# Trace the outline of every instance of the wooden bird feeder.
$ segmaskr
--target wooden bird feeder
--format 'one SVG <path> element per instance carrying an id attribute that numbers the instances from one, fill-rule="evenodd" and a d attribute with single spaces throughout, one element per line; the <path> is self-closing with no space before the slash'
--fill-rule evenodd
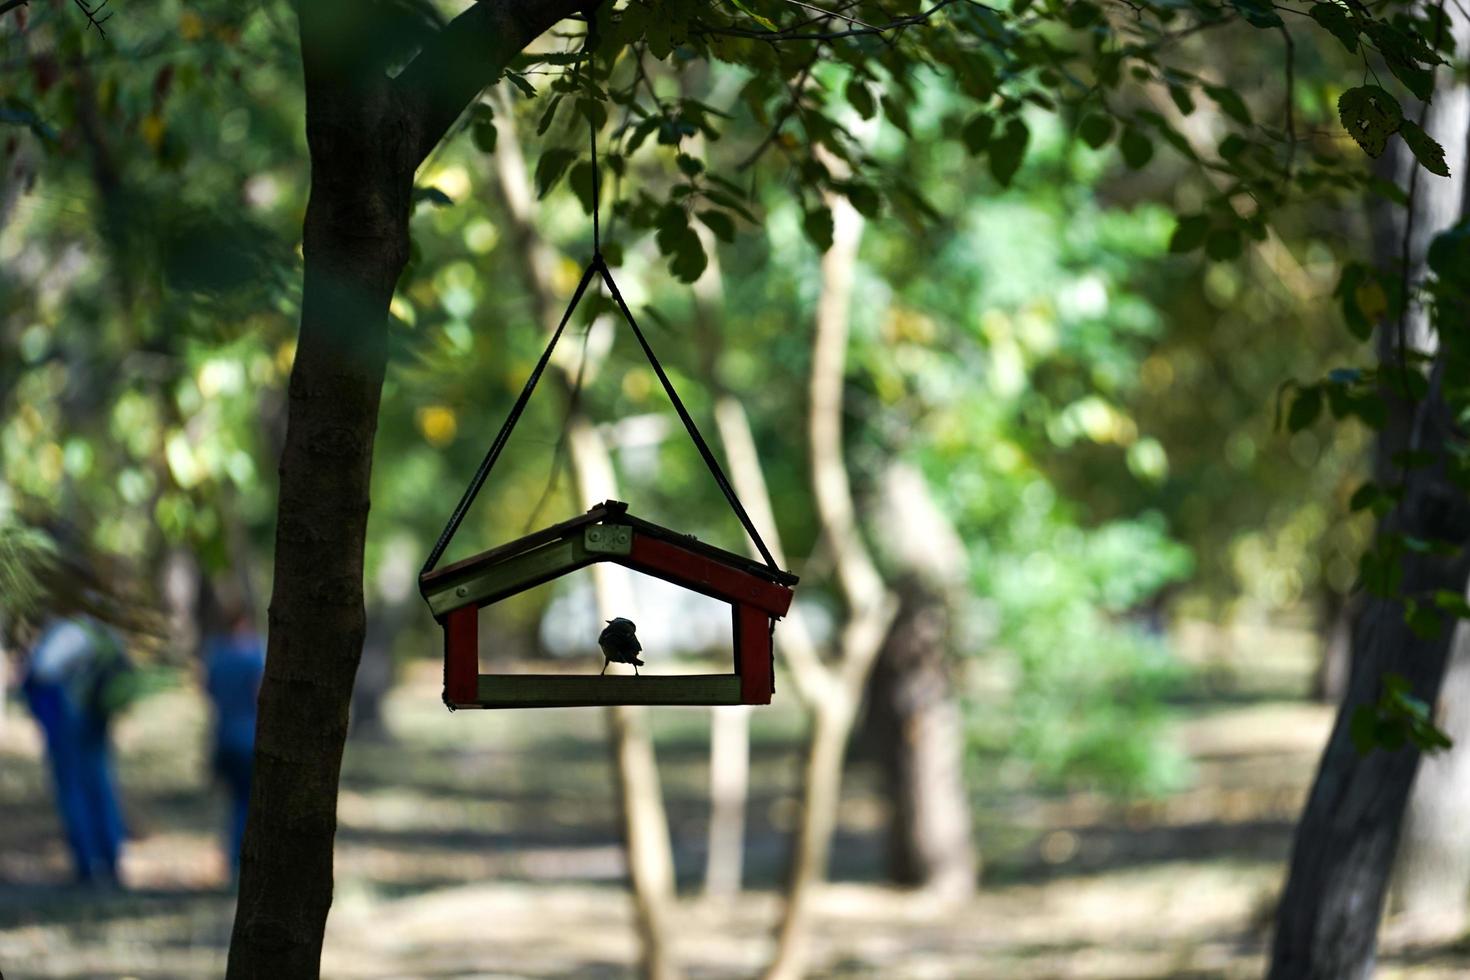
<path id="1" fill-rule="evenodd" d="M 769 704 L 774 690 L 772 634 L 775 622 L 789 610 L 797 577 L 630 515 L 624 502 L 607 500 L 584 514 L 445 567 L 420 575 L 421 591 L 445 633 L 445 703 L 454 708 L 560 707 L 617 704 L 658 705 Z M 477 620 L 479 609 L 600 561 L 611 561 L 731 605 L 734 645 L 731 674 L 625 676 L 621 675 L 500 675 L 479 673 Z"/>
<path id="2" fill-rule="evenodd" d="M 677 393 L 622 296 L 599 250 L 588 264 L 560 322 L 420 572 L 420 590 L 445 634 L 445 702 L 451 709 L 612 705 L 725 705 L 770 703 L 774 689 L 772 636 L 775 622 L 789 610 L 798 576 L 780 569 Z M 575 308 L 593 280 L 600 278 L 633 333 L 712 476 L 764 560 L 763 564 L 630 515 L 624 502 L 606 500 L 585 514 L 440 569 L 435 568 L 504 448 Z M 731 674 L 667 676 L 586 675 L 481 675 L 478 662 L 478 610 L 597 562 L 610 561 L 731 604 L 734 644 Z"/>

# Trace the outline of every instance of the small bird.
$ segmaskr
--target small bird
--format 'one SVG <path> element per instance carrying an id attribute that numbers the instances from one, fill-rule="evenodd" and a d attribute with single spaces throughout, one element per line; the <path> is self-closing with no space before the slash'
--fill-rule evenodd
<path id="1" fill-rule="evenodd" d="M 638 673 L 637 668 L 644 663 L 637 657 L 642 648 L 636 636 L 636 625 L 631 621 L 621 616 L 608 621 L 598 640 L 599 645 L 606 658 L 602 674 L 611 662 L 627 663 L 635 666 L 635 677 Z"/>

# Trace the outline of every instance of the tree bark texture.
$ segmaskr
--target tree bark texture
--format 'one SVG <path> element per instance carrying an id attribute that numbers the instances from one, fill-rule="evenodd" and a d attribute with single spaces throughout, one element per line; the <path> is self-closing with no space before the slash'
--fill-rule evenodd
<path id="1" fill-rule="evenodd" d="M 1455 743 L 1452 748 L 1421 760 L 1410 797 L 1398 859 L 1396 891 L 1398 903 L 1416 938 L 1423 940 L 1450 940 L 1464 932 L 1470 895 L 1470 741 L 1470 628 L 1463 622 L 1456 626 L 1448 666 L 1435 712 L 1436 721 Z"/>
<path id="2" fill-rule="evenodd" d="M 364 636 L 363 559 L 373 442 L 386 363 L 388 305 L 407 256 L 414 171 L 465 107 L 525 45 L 579 6 L 562 0 L 480 0 L 445 26 L 395 78 L 389 78 L 383 31 L 391 3 L 316 0 L 298 6 L 312 181 L 303 232 L 305 271 L 300 330 L 288 395 L 287 432 L 282 452 L 267 661 L 259 702 L 255 771 L 228 970 L 230 978 L 308 978 L 318 976 L 322 939 L 332 896 L 332 859 L 338 782 L 353 685 Z"/>
<path id="3" fill-rule="evenodd" d="M 1470 912 L 1470 835 L 1464 832 L 1470 817 L 1470 713 L 1470 636 L 1463 622 L 1457 628 L 1441 696 L 1435 707 L 1435 722 L 1455 741 L 1453 748 L 1422 760 L 1411 791 L 1396 872 L 1397 902 L 1411 931 L 1421 940 L 1454 938 L 1465 926 Z M 1447 180 L 1421 173 L 1416 191 L 1416 234 L 1410 244 L 1412 259 L 1419 259 L 1415 272 L 1422 272 L 1423 252 L 1430 238 L 1466 215 L 1470 200 L 1466 193 L 1465 169 L 1470 163 L 1470 86 L 1442 72 L 1426 126 L 1444 146 L 1451 179 Z M 1445 8 L 1458 54 L 1470 47 L 1470 19 L 1459 5 L 1447 4 Z M 1411 337 L 1430 334 L 1423 310 L 1416 310 Z M 1406 151 L 1395 154 L 1401 168 L 1413 165 Z"/>
<path id="4" fill-rule="evenodd" d="M 1413 746 L 1359 755 L 1349 734 L 1354 712 L 1379 700 L 1384 673 L 1398 673 L 1410 682 L 1413 695 L 1431 705 L 1438 703 L 1455 631 L 1447 622 L 1431 640 L 1416 635 L 1405 623 L 1402 602 L 1365 596 L 1355 618 L 1347 689 L 1295 835 L 1288 877 L 1278 910 L 1269 974 L 1272 980 L 1366 980 L 1375 970 L 1378 928 L 1420 753 Z M 1397 139 L 1388 164 L 1399 185 L 1413 188 L 1409 211 L 1381 207 L 1374 216 L 1376 250 L 1384 267 L 1400 266 L 1408 283 L 1421 280 L 1429 240 L 1461 215 L 1463 192 L 1458 183 L 1417 171 L 1407 150 Z M 1470 502 L 1438 466 L 1407 471 L 1402 502 L 1380 521 L 1380 530 L 1464 544 L 1470 535 Z M 1388 422 L 1379 434 L 1375 455 L 1376 479 L 1389 483 L 1399 474 L 1393 457 L 1405 447 L 1441 454 L 1447 447 L 1453 422 L 1441 398 L 1435 393 L 1417 406 L 1389 397 Z M 1462 86 L 1454 86 L 1437 95 L 1425 114 L 1425 128 L 1445 146 L 1452 173 L 1462 175 L 1466 162 L 1467 104 Z M 1424 596 L 1442 590 L 1463 594 L 1470 565 L 1465 557 L 1446 558 L 1409 552 L 1404 556 L 1401 594 Z M 1432 355 L 1437 349 L 1425 311 L 1415 306 L 1401 324 L 1383 324 L 1378 335 L 1379 361 L 1384 370 L 1398 370 L 1401 344 Z M 1444 7 L 1460 50 L 1467 37 L 1467 20 L 1451 4 Z"/>
<path id="5" fill-rule="evenodd" d="M 887 860 L 890 877 L 900 884 L 922 888 L 945 900 L 960 901 L 974 893 L 979 869 L 965 775 L 964 719 L 954 691 L 953 619 L 968 579 L 968 556 L 962 539 L 938 504 L 919 470 L 894 462 L 884 474 L 876 535 L 894 576 L 900 611 L 889 631 L 868 684 L 866 733 L 884 773 L 890 804 Z"/>

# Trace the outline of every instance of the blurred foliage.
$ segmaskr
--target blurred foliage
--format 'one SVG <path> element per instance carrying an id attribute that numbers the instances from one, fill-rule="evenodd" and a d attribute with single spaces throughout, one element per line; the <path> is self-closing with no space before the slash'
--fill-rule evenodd
<path id="1" fill-rule="evenodd" d="M 849 371 L 849 463 L 863 502 L 894 458 L 918 464 L 970 548 L 973 569 L 963 645 L 978 744 L 1014 754 L 1038 776 L 1126 791 L 1163 789 L 1183 775 L 1162 724 L 1184 672 L 1164 638 L 1170 617 L 1280 614 L 1348 591 L 1365 530 L 1343 516 L 1364 440 L 1351 432 L 1273 432 L 1272 407 L 1283 378 L 1321 376 L 1350 344 L 1323 303 L 1346 266 L 1360 193 L 1383 190 L 1337 122 L 1371 153 L 1400 132 L 1433 170 L 1433 150 L 1389 111 L 1390 92 L 1343 86 L 1362 44 L 1412 93 L 1432 60 L 1418 15 L 1310 3 L 1294 47 L 1272 5 L 1019 3 L 997 8 L 957 2 L 892 35 L 803 41 L 812 12 L 764 0 L 719 7 L 665 0 L 598 7 L 595 57 L 582 60 L 580 35 L 539 44 L 471 112 L 419 172 L 411 260 L 391 307 L 392 356 L 377 436 L 367 567 L 374 581 L 432 539 L 543 343 L 492 168 L 512 111 L 529 156 L 542 234 L 563 253 L 558 288 L 570 292 L 590 243 L 586 121 L 597 126 L 604 150 L 605 251 L 697 418 L 707 418 L 713 383 L 737 393 L 751 416 L 789 551 L 816 553 L 801 426 L 818 253 L 833 228 L 823 194 L 844 195 L 870 221 L 863 244 Z M 108 21 L 106 38 L 56 4 L 0 21 L 10 90 L 0 127 L 7 178 L 0 186 L 0 509 L 35 500 L 86 520 L 103 546 L 155 563 L 173 545 L 196 549 L 213 569 L 268 568 L 275 480 L 297 311 L 307 164 L 294 18 L 289 4 L 159 1 Z M 740 539 L 629 336 L 597 324 L 592 302 L 560 354 L 580 365 L 582 407 L 610 427 L 625 491 L 641 513 L 731 545 Z M 461 540 L 475 549 L 577 509 L 556 461 L 565 404 L 543 390 Z M 701 312 L 686 289 L 715 258 L 723 304 Z M 921 15 L 915 3 L 852 8 L 859 21 Z M 639 443 L 614 421 L 659 419 L 667 436 Z M 527 600 L 500 628 L 530 634 L 543 609 Z M 422 620 L 399 648 L 437 654 Z M 415 3 L 406 43 L 434 26 Z M 824 574 L 810 574 L 802 596 L 824 601 Z"/>

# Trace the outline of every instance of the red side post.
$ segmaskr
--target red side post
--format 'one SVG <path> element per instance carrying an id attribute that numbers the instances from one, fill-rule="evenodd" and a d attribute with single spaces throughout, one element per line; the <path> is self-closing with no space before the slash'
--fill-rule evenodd
<path id="1" fill-rule="evenodd" d="M 478 608 L 472 604 L 452 611 L 444 618 L 445 644 L 445 700 L 455 706 L 472 706 L 478 699 L 478 678 L 479 674 L 477 625 Z"/>
<path id="2" fill-rule="evenodd" d="M 734 636 L 737 663 L 736 668 L 741 680 L 741 702 L 745 704 L 768 704 L 772 701 L 773 683 L 773 655 L 770 617 L 764 610 L 752 605 L 738 603 L 733 606 Z"/>

